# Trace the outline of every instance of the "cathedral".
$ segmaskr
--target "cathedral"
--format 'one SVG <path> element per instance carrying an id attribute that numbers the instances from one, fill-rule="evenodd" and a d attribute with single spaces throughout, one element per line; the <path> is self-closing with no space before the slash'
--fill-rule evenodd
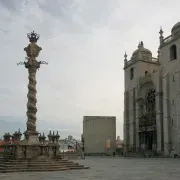
<path id="1" fill-rule="evenodd" d="M 162 28 L 160 31 L 158 54 L 157 58 L 152 57 L 152 52 L 148 49 L 146 49 L 142 41 L 138 44 L 138 49 L 134 51 L 130 59 L 128 61 L 126 53 L 124 57 L 124 76 L 125 80 L 124 105 L 124 149 L 125 153 L 132 152 L 142 152 L 147 150 L 156 152 L 161 154 L 167 156 L 173 153 L 179 155 L 180 155 L 180 21 L 172 27 L 170 36 L 164 38 Z"/>

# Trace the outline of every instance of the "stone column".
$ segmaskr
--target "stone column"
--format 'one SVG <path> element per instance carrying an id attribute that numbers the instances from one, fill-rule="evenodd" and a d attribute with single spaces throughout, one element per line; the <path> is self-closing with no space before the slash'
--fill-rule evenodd
<path id="1" fill-rule="evenodd" d="M 36 94 L 37 93 L 36 86 L 36 74 L 37 70 L 40 66 L 40 64 L 35 60 L 31 59 L 30 58 L 26 64 L 26 68 L 28 68 L 29 76 L 28 93 L 27 97 L 28 97 L 27 109 L 27 113 L 26 113 L 28 118 L 27 123 L 27 129 L 26 133 L 28 137 L 28 144 L 39 144 L 38 133 L 36 130 L 36 122 L 37 118 L 36 117 L 37 109 L 36 105 L 37 101 Z"/>
<path id="2" fill-rule="evenodd" d="M 156 124 L 157 140 L 157 152 L 161 152 L 162 150 L 162 145 L 163 129 L 163 122 L 162 118 L 163 119 L 162 115 L 163 115 L 161 107 L 162 97 L 162 92 L 157 92 L 156 95 Z"/>
<path id="3" fill-rule="evenodd" d="M 162 113 L 163 115 L 162 110 L 162 94 L 163 96 L 162 89 L 162 80 L 160 74 L 160 72 L 157 72 L 157 77 L 156 81 L 157 79 L 156 90 L 156 132 L 157 136 L 156 134 L 157 140 L 156 139 L 157 147 L 157 152 L 162 152 L 162 145 L 163 141 L 162 143 L 163 131 L 163 120 Z"/>
<path id="4" fill-rule="evenodd" d="M 136 92 L 136 118 L 135 116 L 136 120 L 136 152 L 138 152 L 140 148 L 139 135 L 139 105 L 138 98 L 137 89 Z"/>
<path id="5" fill-rule="evenodd" d="M 36 94 L 37 93 L 36 86 L 37 82 L 36 80 L 36 76 L 37 68 L 39 68 L 39 64 L 34 60 L 33 59 L 30 66 L 30 62 L 32 60 L 28 60 L 27 64 L 28 66 L 29 78 L 28 76 L 29 81 L 28 86 L 28 91 L 27 98 L 28 96 L 27 109 L 27 113 L 26 113 L 28 118 L 27 123 L 27 131 L 32 134 L 32 133 L 36 133 L 36 122 L 37 118 L 36 117 L 37 109 L 36 105 L 37 101 Z"/>
<path id="6" fill-rule="evenodd" d="M 169 114 L 170 116 L 169 111 L 170 113 L 169 108 L 170 108 L 169 105 L 169 74 L 168 74 L 164 77 L 163 78 L 163 123 L 164 139 L 164 151 L 165 155 L 169 155 L 170 147 L 170 140 L 169 123 L 169 117 L 170 119 Z M 157 135 L 158 137 L 158 134 Z"/>
<path id="7" fill-rule="evenodd" d="M 175 102 L 176 112 L 176 123 L 175 121 L 177 129 L 176 130 L 176 135 L 177 133 L 176 138 L 176 145 L 177 143 L 176 148 L 176 152 L 180 152 L 180 113 L 179 109 L 180 105 L 180 73 L 179 71 L 175 73 L 175 77 L 176 91 L 176 98 Z"/>
<path id="8" fill-rule="evenodd" d="M 137 133 L 136 135 L 137 130 L 136 123 L 136 93 L 137 91 L 134 87 L 132 93 L 132 98 L 133 112 L 133 152 L 136 152 L 136 143 L 137 145 L 136 138 Z"/>
<path id="9" fill-rule="evenodd" d="M 128 91 L 124 93 L 124 153 L 127 153 L 129 144 L 129 115 L 128 117 L 129 113 L 128 109 L 129 107 L 129 101 L 128 103 L 129 99 L 129 95 Z"/>
<path id="10" fill-rule="evenodd" d="M 128 114 L 129 118 L 128 117 L 129 121 L 128 119 L 129 123 L 129 149 L 132 151 L 134 151 L 135 147 L 135 115 L 134 117 L 135 113 L 134 96 L 134 89 L 131 89 L 129 93 L 129 105 L 128 110 L 129 110 Z"/>

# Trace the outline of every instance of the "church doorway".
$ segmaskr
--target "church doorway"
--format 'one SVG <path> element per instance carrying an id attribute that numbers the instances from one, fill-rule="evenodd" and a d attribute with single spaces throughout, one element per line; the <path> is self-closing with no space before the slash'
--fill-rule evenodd
<path id="1" fill-rule="evenodd" d="M 139 133 L 140 143 L 141 150 L 154 150 L 152 151 L 156 150 L 156 131 L 143 131 L 145 132 L 141 132 Z"/>
<path id="2" fill-rule="evenodd" d="M 142 106 L 142 108 L 140 108 L 140 114 L 141 114 L 139 118 L 139 136 L 140 146 L 142 150 L 156 150 L 157 137 L 156 136 L 156 118 L 155 101 L 155 89 L 149 89 L 146 94 L 143 102 L 140 107 Z"/>
<path id="3" fill-rule="evenodd" d="M 147 150 L 153 150 L 153 146 L 154 142 L 152 141 L 154 141 L 155 133 L 152 132 L 154 131 L 147 131 L 149 132 L 145 132 L 145 145 Z"/>

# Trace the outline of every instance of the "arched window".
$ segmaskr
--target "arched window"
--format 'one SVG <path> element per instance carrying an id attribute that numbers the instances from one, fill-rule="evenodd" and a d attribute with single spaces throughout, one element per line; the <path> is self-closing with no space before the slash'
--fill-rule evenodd
<path id="1" fill-rule="evenodd" d="M 145 76 L 148 75 L 148 71 L 145 71 Z"/>
<path id="2" fill-rule="evenodd" d="M 173 60 L 177 59 L 177 49 L 176 45 L 172 45 L 170 48 L 170 60 Z"/>
<path id="3" fill-rule="evenodd" d="M 131 68 L 130 71 L 130 79 L 131 81 L 134 77 L 134 68 Z"/>

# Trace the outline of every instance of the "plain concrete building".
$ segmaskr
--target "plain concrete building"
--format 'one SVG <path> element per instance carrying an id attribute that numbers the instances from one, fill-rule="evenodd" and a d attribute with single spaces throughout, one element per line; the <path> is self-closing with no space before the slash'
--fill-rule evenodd
<path id="1" fill-rule="evenodd" d="M 116 149 L 116 117 L 106 116 L 84 116 L 83 121 L 83 131 L 84 143 L 84 147 L 85 153 L 111 153 L 115 151 Z"/>
<path id="2" fill-rule="evenodd" d="M 135 152 L 143 150 L 152 150 L 168 156 L 171 153 L 175 153 L 180 154 L 180 22 L 173 26 L 171 33 L 168 37 L 164 38 L 162 28 L 160 31 L 160 38 L 159 36 L 160 44 L 158 50 L 158 57 L 153 59 L 151 51 L 145 48 L 142 41 L 139 43 L 138 48 L 132 55 L 129 61 L 127 59 L 127 55 L 125 54 L 124 64 L 125 82 L 124 105 L 124 134 L 125 152 L 131 151 Z"/>

